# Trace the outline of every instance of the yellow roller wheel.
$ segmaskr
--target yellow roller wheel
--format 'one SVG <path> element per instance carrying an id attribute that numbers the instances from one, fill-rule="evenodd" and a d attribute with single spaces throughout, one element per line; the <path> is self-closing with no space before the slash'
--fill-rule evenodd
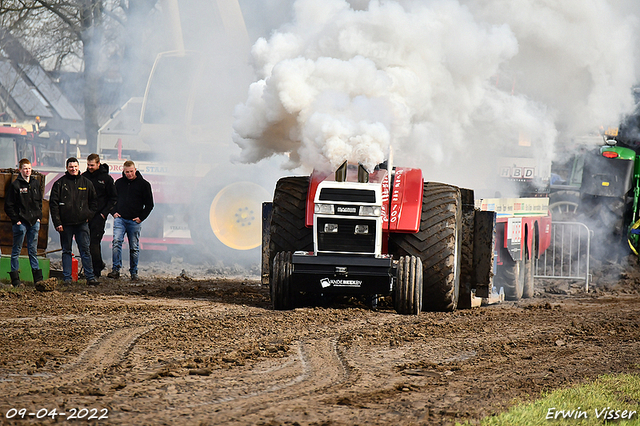
<path id="1" fill-rule="evenodd" d="M 638 256 L 638 251 L 640 248 L 640 219 L 633 224 L 629 230 L 627 239 L 630 247 L 634 254 Z"/>
<path id="2" fill-rule="evenodd" d="M 217 194 L 211 204 L 209 212 L 209 219 L 210 225 L 216 237 L 225 245 L 235 250 L 248 250 L 259 246 L 262 241 L 262 202 L 270 199 L 270 194 L 262 187 L 252 182 L 236 182 L 225 187 Z"/>

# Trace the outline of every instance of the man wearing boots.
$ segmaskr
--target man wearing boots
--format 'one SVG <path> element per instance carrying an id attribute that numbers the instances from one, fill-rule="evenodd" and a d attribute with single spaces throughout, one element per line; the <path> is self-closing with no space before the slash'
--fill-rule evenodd
<path id="1" fill-rule="evenodd" d="M 87 170 L 82 175 L 91 181 L 96 191 L 98 208 L 96 213 L 89 223 L 90 237 L 90 250 L 92 261 L 94 274 L 97 279 L 101 276 L 101 272 L 106 266 L 102 259 L 101 242 L 105 232 L 105 223 L 109 213 L 116 203 L 117 199 L 113 178 L 109 174 L 109 168 L 107 164 L 100 162 L 100 158 L 98 154 L 92 153 L 87 158 Z"/>
<path id="2" fill-rule="evenodd" d="M 127 234 L 130 252 L 130 273 L 132 282 L 138 280 L 138 274 L 139 238 L 141 230 L 141 222 L 147 218 L 154 207 L 152 191 L 150 183 L 143 178 L 139 171 L 137 171 L 133 161 L 127 160 L 123 166 L 123 176 L 116 181 L 117 203 L 112 211 L 114 218 L 113 241 L 112 251 L 113 269 L 106 277 L 117 279 L 120 277 L 120 269 L 122 265 L 121 251 L 125 233 Z"/>
<path id="3" fill-rule="evenodd" d="M 22 159 L 19 163 L 19 175 L 10 185 L 5 198 L 5 212 L 11 220 L 12 224 L 13 238 L 10 278 L 13 286 L 16 287 L 20 285 L 19 270 L 19 257 L 26 235 L 28 252 L 34 283 L 42 282 L 43 276 L 37 257 L 37 243 L 42 215 L 42 194 L 40 184 L 35 178 L 31 180 L 32 168 L 29 159 Z"/>
<path id="4" fill-rule="evenodd" d="M 71 156 L 66 162 L 66 173 L 54 183 L 51 190 L 50 203 L 51 218 L 55 228 L 60 234 L 62 253 L 63 276 L 65 283 L 70 283 L 72 279 L 72 243 L 74 236 L 79 250 L 86 279 L 88 285 L 99 285 L 99 282 L 95 279 L 89 247 L 90 242 L 88 221 L 92 219 L 97 210 L 97 201 L 96 192 L 90 180 L 80 174 L 78 160 Z"/>

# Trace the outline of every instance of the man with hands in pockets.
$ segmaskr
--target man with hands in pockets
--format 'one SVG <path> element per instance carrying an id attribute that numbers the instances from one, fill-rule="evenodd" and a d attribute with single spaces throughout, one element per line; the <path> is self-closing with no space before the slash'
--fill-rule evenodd
<path id="1" fill-rule="evenodd" d="M 107 217 L 117 202 L 117 196 L 115 191 L 114 180 L 109 174 L 109 168 L 107 164 L 100 162 L 100 158 L 98 154 L 92 153 L 87 158 L 87 171 L 81 174 L 91 181 L 95 188 L 98 202 L 98 208 L 96 213 L 89 223 L 90 237 L 90 251 L 92 259 L 94 275 L 97 277 L 101 277 L 101 272 L 106 266 L 102 260 L 101 242 L 105 232 L 105 225 Z"/>
<path id="2" fill-rule="evenodd" d="M 114 218 L 112 254 L 112 260 L 113 264 L 112 271 L 108 273 L 107 277 L 115 279 L 120 278 L 120 270 L 122 266 L 122 244 L 126 233 L 129 245 L 130 255 L 130 274 L 132 282 L 138 280 L 139 239 L 141 230 L 141 224 L 149 215 L 154 207 L 152 191 L 150 183 L 144 179 L 131 160 L 126 160 L 123 166 L 123 176 L 115 182 L 117 197 L 117 202 L 115 207 L 112 211 Z"/>
<path id="3" fill-rule="evenodd" d="M 5 212 L 12 221 L 13 241 L 10 264 L 11 269 L 10 276 L 12 285 L 16 287 L 21 284 L 19 276 L 19 256 L 26 236 L 28 253 L 33 276 L 34 283 L 40 283 L 43 279 L 37 256 L 37 243 L 40 224 L 42 217 L 42 194 L 40 184 L 35 178 L 31 180 L 32 166 L 28 159 L 24 158 L 19 161 L 19 175 L 9 186 L 5 201 Z"/>

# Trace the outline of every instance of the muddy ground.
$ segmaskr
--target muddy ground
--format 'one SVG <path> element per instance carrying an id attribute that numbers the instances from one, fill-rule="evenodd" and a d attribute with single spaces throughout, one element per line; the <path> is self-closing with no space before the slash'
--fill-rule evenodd
<path id="1" fill-rule="evenodd" d="M 355 300 L 339 300 L 327 307 L 311 307 L 282 312 L 270 310 L 268 290 L 261 286 L 256 275 L 225 277 L 216 269 L 179 265 L 150 264 L 141 272 L 142 282 L 102 279 L 102 285 L 92 289 L 80 283 L 39 293 L 31 285 L 17 291 L 0 290 L 0 411 L 3 424 L 52 423 L 51 417 L 36 419 L 55 409 L 62 424 L 75 414 L 92 424 L 181 425 L 217 424 L 232 425 L 399 425 L 472 423 L 507 409 L 516 402 L 537 398 L 545 391 L 580 383 L 605 373 L 640 372 L 640 270 L 634 258 L 624 266 L 595 264 L 592 288 L 586 293 L 578 282 L 538 281 L 536 298 L 450 313 L 423 313 L 418 316 L 400 316 L 384 303 L 375 311 Z"/>

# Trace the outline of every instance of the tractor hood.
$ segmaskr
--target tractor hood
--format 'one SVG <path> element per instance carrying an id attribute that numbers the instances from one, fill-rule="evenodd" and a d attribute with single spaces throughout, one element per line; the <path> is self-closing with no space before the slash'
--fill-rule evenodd
<path id="1" fill-rule="evenodd" d="M 360 202 L 380 205 L 383 228 L 391 232 L 417 232 L 419 228 L 422 208 L 423 182 L 422 173 L 420 169 L 398 167 L 393 169 L 392 173 L 385 169 L 377 169 L 368 175 L 365 183 L 358 165 L 348 165 L 342 174 L 314 171 L 311 176 L 306 205 L 306 226 L 313 227 L 314 205 L 319 187 L 329 187 L 340 193 L 336 201 L 351 203 L 356 203 Z M 367 192 L 380 194 L 371 199 L 362 199 L 362 194 Z"/>

